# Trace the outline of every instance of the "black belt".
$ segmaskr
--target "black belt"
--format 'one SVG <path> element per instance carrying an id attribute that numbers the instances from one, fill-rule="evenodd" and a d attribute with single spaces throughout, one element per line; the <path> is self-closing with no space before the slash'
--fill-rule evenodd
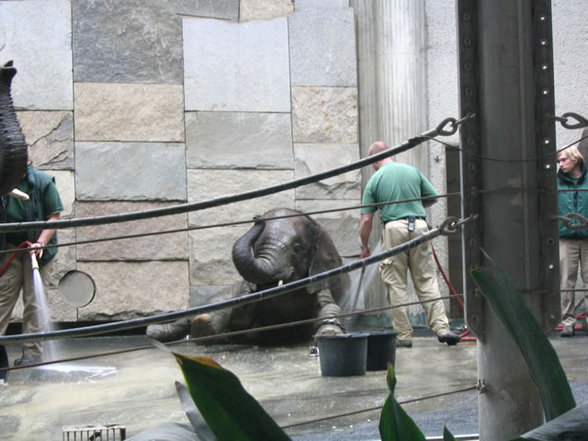
<path id="1" fill-rule="evenodd" d="M 426 220 L 426 217 L 420 216 L 406 216 L 394 220 L 392 221 L 386 221 L 383 223 L 384 227 L 387 223 L 399 220 L 403 220 L 405 219 L 412 220 L 410 219 L 417 220 Z"/>

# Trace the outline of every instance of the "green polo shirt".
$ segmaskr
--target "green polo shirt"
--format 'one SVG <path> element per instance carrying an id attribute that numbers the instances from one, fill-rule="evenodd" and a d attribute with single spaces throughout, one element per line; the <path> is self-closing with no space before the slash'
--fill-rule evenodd
<path id="1" fill-rule="evenodd" d="M 362 205 L 373 204 L 380 204 L 384 202 L 412 199 L 433 196 L 437 196 L 435 189 L 419 170 L 409 165 L 395 162 L 390 162 L 381 166 L 368 182 L 365 188 L 362 200 Z M 383 223 L 404 218 L 409 216 L 422 217 L 426 215 L 424 207 L 420 200 L 361 208 L 361 214 L 372 213 L 380 209 L 380 216 Z"/>
<path id="2" fill-rule="evenodd" d="M 36 170 L 29 168 L 27 174 L 31 173 L 38 179 L 31 179 L 23 178 L 16 188 L 30 195 L 30 200 L 25 201 L 11 197 L 8 198 L 8 202 L 6 210 L 6 222 L 11 223 L 44 220 L 50 215 L 55 213 L 62 212 L 64 208 L 57 189 L 50 176 Z M 6 234 L 6 238 L 7 242 L 17 245 L 29 239 L 30 235 L 25 231 L 19 232 L 10 232 Z M 33 183 L 43 184 L 36 188 Z M 35 203 L 38 197 L 38 204 Z M 39 231 L 34 233 L 38 235 Z"/>

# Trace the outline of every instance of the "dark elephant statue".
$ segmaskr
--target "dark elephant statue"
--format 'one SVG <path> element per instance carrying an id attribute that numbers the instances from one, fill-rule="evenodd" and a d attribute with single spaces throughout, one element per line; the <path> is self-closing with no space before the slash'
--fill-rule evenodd
<path id="1" fill-rule="evenodd" d="M 12 100 L 11 91 L 12 78 L 17 74 L 12 62 L 10 61 L 0 68 L 0 195 L 4 195 L 10 192 L 18 184 L 25 172 L 28 158 L 26 142 L 19 123 L 17 119 Z"/>
<path id="2" fill-rule="evenodd" d="M 250 343 L 272 345 L 307 341 L 315 335 L 343 333 L 342 327 L 336 316 L 341 314 L 339 303 L 349 286 L 349 274 L 340 274 L 276 297 L 189 318 L 183 318 L 172 323 L 148 326 L 146 333 L 149 337 L 162 341 L 169 341 L 181 338 L 189 333 L 191 337 L 200 337 L 235 331 L 239 331 L 315 318 L 323 319 L 307 324 L 250 333 L 214 341 L 227 341 L 235 343 Z M 341 266 L 342 260 L 329 234 L 316 222 L 304 213 L 286 208 L 272 210 L 256 218 L 255 223 L 233 246 L 232 259 L 243 280 L 234 285 L 231 289 L 222 293 L 215 301 L 241 296 L 298 280 Z"/>

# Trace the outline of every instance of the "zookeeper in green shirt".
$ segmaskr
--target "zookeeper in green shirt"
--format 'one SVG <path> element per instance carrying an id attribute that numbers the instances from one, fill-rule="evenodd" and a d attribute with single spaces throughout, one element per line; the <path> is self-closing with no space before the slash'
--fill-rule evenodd
<path id="1" fill-rule="evenodd" d="M 7 266 L 0 276 L 0 335 L 5 335 L 13 310 L 22 288 L 23 298 L 23 333 L 32 333 L 41 332 L 40 311 L 33 284 L 33 272 L 31 255 L 35 255 L 39 264 L 41 277 L 45 282 L 52 267 L 51 262 L 57 251 L 57 247 L 44 249 L 46 245 L 57 244 L 56 229 L 44 229 L 43 230 L 10 232 L 1 238 L 4 249 L 15 249 L 24 243 L 22 251 L 16 252 L 10 261 L 12 253 L 2 254 L 0 261 L 0 268 Z M 29 196 L 29 201 L 3 196 L 0 208 L 0 221 L 11 223 L 15 222 L 46 221 L 58 220 L 64 208 L 55 184 L 53 177 L 29 165 L 17 188 Z M 23 344 L 23 357 L 16 360 L 14 365 L 27 364 L 42 361 L 42 344 L 38 342 L 28 342 Z"/>
<path id="2" fill-rule="evenodd" d="M 384 226 L 382 234 L 382 250 L 390 249 L 421 235 L 429 230 L 425 217 L 425 205 L 431 205 L 436 202 L 435 198 L 421 199 L 438 195 L 434 188 L 418 169 L 405 164 L 399 164 L 388 157 L 372 164 L 376 171 L 366 185 L 361 205 L 378 204 L 411 199 L 417 200 L 391 204 L 362 207 L 360 225 L 361 258 L 369 256 L 368 240 L 371 232 L 374 213 L 379 209 L 381 221 Z M 391 306 L 408 303 L 407 284 L 407 273 L 409 269 L 417 296 L 427 314 L 428 324 L 440 342 L 455 345 L 460 341 L 460 337 L 451 331 L 443 302 L 440 297 L 432 251 L 428 242 L 383 260 L 379 265 L 380 273 L 386 289 L 387 298 Z M 391 308 L 391 318 L 394 329 L 398 332 L 396 344 L 400 347 L 412 347 L 413 328 L 410 322 L 408 305 Z M 378 141 L 371 145 L 368 152 L 369 156 L 380 153 L 388 149 L 386 143 Z"/>

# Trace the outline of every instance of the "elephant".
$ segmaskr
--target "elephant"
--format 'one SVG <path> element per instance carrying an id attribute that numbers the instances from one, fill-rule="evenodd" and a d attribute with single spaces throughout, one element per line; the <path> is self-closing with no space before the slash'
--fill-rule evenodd
<path id="1" fill-rule="evenodd" d="M 210 343 L 221 342 L 272 345 L 289 344 L 311 340 L 313 335 L 338 334 L 345 332 L 336 316 L 341 314 L 339 303 L 349 288 L 350 282 L 348 274 L 343 273 L 319 281 L 279 296 L 214 312 L 181 319 L 166 324 L 148 325 L 146 332 L 147 336 L 160 341 L 170 341 L 189 335 L 194 338 L 316 318 L 321 320 L 293 327 L 276 328 L 263 332 L 253 332 L 222 339 L 211 339 Z M 217 301 L 245 295 L 311 276 L 341 266 L 342 260 L 329 234 L 314 220 L 302 212 L 286 208 L 277 208 L 255 217 L 255 224 L 233 244 L 232 255 L 233 262 L 242 279 L 213 300 Z"/>
<path id="2" fill-rule="evenodd" d="M 28 159 L 28 148 L 14 109 L 11 93 L 11 88 L 12 80 L 17 71 L 11 60 L 0 68 L 0 196 L 7 194 L 15 188 L 25 173 Z"/>

